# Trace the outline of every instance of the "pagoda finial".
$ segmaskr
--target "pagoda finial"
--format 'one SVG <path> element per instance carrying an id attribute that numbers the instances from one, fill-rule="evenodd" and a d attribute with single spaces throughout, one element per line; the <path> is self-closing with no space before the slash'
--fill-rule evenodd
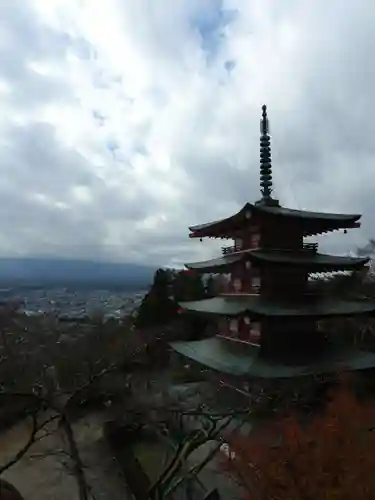
<path id="1" fill-rule="evenodd" d="M 262 105 L 262 117 L 260 125 L 261 136 L 260 139 L 260 182 L 262 197 L 265 201 L 271 199 L 272 187 L 272 176 L 271 153 L 270 143 L 269 128 L 269 123 L 267 115 L 267 109 L 266 105 Z"/>

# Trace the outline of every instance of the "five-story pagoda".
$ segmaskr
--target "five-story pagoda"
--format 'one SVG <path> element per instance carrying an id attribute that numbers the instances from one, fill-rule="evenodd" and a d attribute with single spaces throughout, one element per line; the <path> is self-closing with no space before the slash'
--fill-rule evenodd
<path id="1" fill-rule="evenodd" d="M 212 260 L 187 264 L 187 268 L 203 274 L 220 273 L 227 279 L 225 289 L 216 297 L 199 301 L 181 303 L 181 307 L 187 312 L 217 316 L 218 329 L 215 337 L 192 342 L 176 342 L 171 345 L 179 353 L 218 371 L 233 375 L 265 377 L 269 378 L 298 376 L 304 374 L 336 371 L 342 368 L 363 369 L 375 366 L 375 354 L 348 347 L 338 347 L 333 340 L 327 337 L 321 327 L 321 320 L 327 318 L 360 315 L 370 315 L 375 313 L 375 301 L 349 300 L 313 291 L 309 278 L 310 274 L 343 271 L 354 271 L 364 268 L 369 259 L 326 255 L 318 252 L 318 245 L 314 243 L 304 243 L 304 238 L 337 230 L 360 227 L 360 214 L 341 214 L 313 212 L 284 208 L 272 196 L 272 173 L 269 128 L 266 106 L 262 107 L 260 147 L 260 171 L 261 199 L 254 204 L 248 203 L 237 213 L 227 218 L 189 228 L 191 238 L 211 238 L 234 239 L 234 245 L 223 249 L 223 256 Z"/>

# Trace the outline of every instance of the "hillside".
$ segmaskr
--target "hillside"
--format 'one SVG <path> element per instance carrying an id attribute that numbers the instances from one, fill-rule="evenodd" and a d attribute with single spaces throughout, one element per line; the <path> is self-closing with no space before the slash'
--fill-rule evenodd
<path id="1" fill-rule="evenodd" d="M 120 285 L 126 287 L 142 287 L 147 286 L 151 283 L 155 269 L 149 266 L 127 263 L 112 263 L 78 260 L 51 259 L 33 258 L 0 258 L 0 286 L 22 285 L 29 286 L 74 285 L 80 284 L 83 285 Z"/>

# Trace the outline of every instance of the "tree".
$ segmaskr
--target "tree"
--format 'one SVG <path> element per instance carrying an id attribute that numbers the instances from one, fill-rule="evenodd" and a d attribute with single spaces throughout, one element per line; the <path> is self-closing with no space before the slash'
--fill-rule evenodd
<path id="1" fill-rule="evenodd" d="M 364 256 L 373 257 L 375 253 L 375 239 L 373 238 L 369 238 L 367 244 L 362 247 L 357 247 L 356 251 L 357 255 L 362 256 Z"/>
<path id="2" fill-rule="evenodd" d="M 91 401 L 101 393 L 108 399 L 110 391 L 114 392 L 115 381 L 120 378 L 122 382 L 117 388 L 117 397 L 126 398 L 127 394 L 124 388 L 128 371 L 126 366 L 128 361 L 144 356 L 146 347 L 139 339 L 129 334 L 120 322 L 102 321 L 76 325 L 73 330 L 49 317 L 31 318 L 14 310 L 4 309 L 0 315 L 0 420 L 2 424 L 14 424 L 18 418 L 27 418 L 32 422 L 29 438 L 23 447 L 6 464 L 0 464 L 0 475 L 23 457 L 38 440 L 43 439 L 45 432 L 60 432 L 65 436 L 66 454 L 70 468 L 76 480 L 80 500 L 87 500 L 89 493 L 84 467 L 74 432 L 73 423 L 78 410 L 85 401 Z"/>
<path id="3" fill-rule="evenodd" d="M 203 299 L 206 295 L 205 291 L 205 287 L 203 283 L 201 275 L 193 271 L 189 270 L 182 270 L 176 274 L 173 285 L 173 291 L 174 297 L 177 302 L 199 300 Z"/>
<path id="4" fill-rule="evenodd" d="M 325 280 L 317 279 L 311 284 L 313 290 L 335 296 L 352 299 L 375 299 L 375 284 L 373 264 L 375 252 L 375 239 L 370 238 L 367 244 L 362 247 L 356 249 L 356 255 L 360 257 L 368 257 L 370 260 L 370 265 L 366 265 L 360 270 L 354 271 L 349 274 L 335 274 L 330 278 Z M 360 345 L 368 350 L 375 350 L 375 322 L 373 318 L 364 316 L 365 317 L 354 317 L 324 320 L 320 323 L 329 336 L 335 336 L 336 340 L 348 344 Z"/>
<path id="5" fill-rule="evenodd" d="M 180 393 L 165 393 L 157 394 L 151 390 L 151 400 L 147 397 L 143 404 L 137 405 L 134 412 L 124 412 L 127 416 L 126 427 L 113 427 L 110 431 L 112 435 L 109 440 L 115 454 L 121 462 L 124 452 L 118 445 L 121 437 L 128 447 L 130 442 L 134 437 L 133 432 L 140 432 L 140 428 L 145 428 L 149 437 L 151 431 L 169 451 L 167 461 L 165 465 L 151 484 L 146 480 L 140 484 L 136 481 L 133 486 L 140 498 L 160 499 L 167 498 L 172 494 L 182 495 L 181 489 L 189 490 L 192 494 L 196 487 L 205 489 L 200 480 L 200 472 L 216 457 L 222 444 L 222 435 L 229 424 L 233 422 L 233 417 L 238 416 L 238 412 L 228 411 L 210 411 L 206 404 L 216 397 L 213 389 L 208 396 L 203 394 L 203 403 L 197 387 L 192 387 Z M 128 464 L 123 462 L 123 469 L 125 477 L 130 472 Z M 129 415 L 133 415 L 133 420 L 129 421 Z"/>
<path id="6" fill-rule="evenodd" d="M 233 435 L 229 443 L 231 454 L 224 462 L 225 469 L 243 488 L 246 498 L 253 500 L 267 500 L 271 499 L 286 500 L 344 500 L 357 498 L 363 500 L 375 499 L 375 478 L 373 474 L 375 459 L 373 452 L 375 441 L 374 425 L 375 419 L 375 408 L 371 402 L 359 403 L 347 384 L 343 384 L 336 390 L 323 413 L 317 414 L 310 420 L 303 422 L 296 414 L 288 416 L 273 425 L 269 425 L 263 433 L 255 431 L 248 437 Z"/>
<path id="7" fill-rule="evenodd" d="M 139 328 L 150 327 L 165 324 L 175 317 L 177 310 L 177 306 L 171 297 L 172 275 L 170 271 L 162 269 L 158 269 L 155 274 L 153 283 L 150 290 L 144 298 L 139 309 L 135 322 L 135 326 Z"/>
<path id="8" fill-rule="evenodd" d="M 132 391 L 133 380 L 139 375 L 150 382 L 150 365 L 161 356 L 160 352 L 170 339 L 167 327 L 160 336 L 153 329 L 136 332 L 126 328 L 122 322 L 100 319 L 79 324 L 72 327 L 67 324 L 60 325 L 53 317 L 42 316 L 38 318 L 28 317 L 15 311 L 3 311 L 4 317 L 0 317 L 0 379 L 2 383 L 0 390 L 0 421 L 13 425 L 17 416 L 30 420 L 30 435 L 22 448 L 6 463 L 0 465 L 0 474 L 22 459 L 37 441 L 44 439 L 45 435 L 58 432 L 64 436 L 64 446 L 62 450 L 51 450 L 51 454 L 62 452 L 65 464 L 75 477 L 80 500 L 86 500 L 89 494 L 86 473 L 74 429 L 75 420 L 91 409 L 91 404 L 96 404 L 100 395 L 115 402 L 108 407 L 115 413 L 139 416 L 140 406 L 145 406 L 143 413 L 146 422 L 151 420 L 152 404 L 136 401 L 143 393 L 138 386 Z M 163 282 L 158 276 L 156 288 Z M 154 411 L 164 411 L 164 406 Z M 23 370 L 26 365 L 29 371 Z"/>
<path id="9" fill-rule="evenodd" d="M 140 365 L 145 366 L 144 360 L 154 360 L 156 344 L 169 339 L 159 338 L 154 335 L 133 335 L 126 331 L 121 323 L 98 321 L 78 325 L 67 333 L 67 325 L 61 325 L 51 317 L 30 318 L 13 311 L 10 317 L 4 318 L 2 331 L 6 346 L 1 351 L 0 368 L 5 382 L 0 390 L 0 408 L 7 409 L 17 404 L 23 408 L 22 417 L 30 420 L 30 434 L 24 445 L 8 462 L 0 465 L 0 474 L 22 459 L 29 451 L 36 441 L 44 438 L 46 433 L 60 432 L 64 437 L 63 456 L 77 483 L 78 499 L 85 500 L 89 498 L 89 487 L 79 445 L 77 441 L 73 424 L 78 410 L 85 401 L 90 401 L 100 392 L 106 396 L 113 387 L 114 376 L 119 376 L 121 380 L 119 388 L 122 397 L 117 401 L 116 409 L 122 417 L 131 415 L 151 426 L 156 418 L 159 427 L 166 423 L 166 414 L 190 414 L 171 402 L 164 402 L 158 406 L 142 396 L 142 389 L 135 388 L 136 394 L 124 389 Z M 199 463 L 188 461 L 190 454 L 214 436 L 215 426 L 210 433 L 196 435 L 189 432 L 182 450 L 173 457 L 166 472 L 153 490 L 155 497 L 165 490 L 174 490 L 185 481 L 193 481 L 199 472 L 217 452 L 220 444 Z M 27 364 L 30 369 L 26 377 L 21 368 Z M 149 386 L 152 395 L 158 391 Z M 149 371 L 143 376 L 149 380 Z M 208 414 L 206 420 L 214 418 Z M 197 403 L 193 412 L 197 413 Z M 104 383 L 109 376 L 108 383 Z"/>

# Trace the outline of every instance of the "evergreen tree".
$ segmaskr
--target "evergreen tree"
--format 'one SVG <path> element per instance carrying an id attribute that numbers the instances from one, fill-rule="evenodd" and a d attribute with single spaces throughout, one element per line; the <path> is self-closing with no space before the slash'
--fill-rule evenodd
<path id="1" fill-rule="evenodd" d="M 176 304 L 170 296 L 172 275 L 170 271 L 162 269 L 158 269 L 155 274 L 153 284 L 150 290 L 144 298 L 139 309 L 138 315 L 135 321 L 135 327 L 147 327 L 165 324 L 175 317 L 177 310 Z"/>
<path id="2" fill-rule="evenodd" d="M 173 292 L 176 303 L 187 301 L 201 300 L 207 298 L 207 291 L 201 276 L 200 274 L 189 270 L 183 270 L 176 274 L 173 285 Z M 197 315 L 191 314 L 183 314 L 184 323 L 190 340 L 197 340 L 207 335 L 207 329 L 212 325 L 213 321 L 212 319 Z M 181 313 L 184 310 L 179 309 Z"/>
<path id="3" fill-rule="evenodd" d="M 173 287 L 173 293 L 174 297 L 177 302 L 183 301 L 187 301 L 200 300 L 205 298 L 205 287 L 203 283 L 202 278 L 199 274 L 188 270 L 184 270 L 179 272 L 176 276 L 174 280 Z"/>

